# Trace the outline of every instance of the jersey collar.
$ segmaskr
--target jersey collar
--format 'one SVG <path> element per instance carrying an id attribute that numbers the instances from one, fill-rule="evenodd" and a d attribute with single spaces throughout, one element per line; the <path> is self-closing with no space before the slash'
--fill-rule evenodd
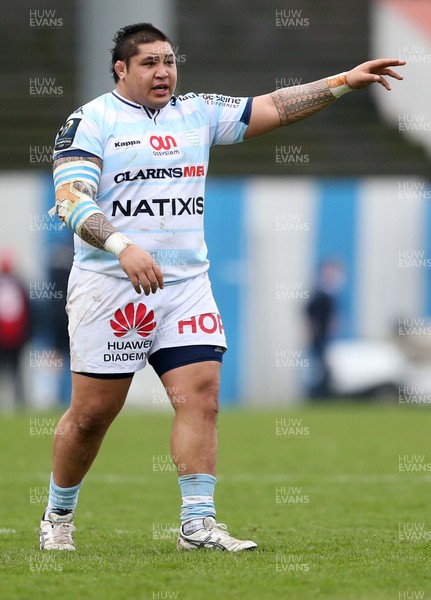
<path id="1" fill-rule="evenodd" d="M 136 109 L 140 110 L 144 110 L 144 111 L 150 119 L 155 120 L 160 113 L 162 109 L 152 110 L 142 105 L 135 103 L 130 100 L 125 98 L 115 89 L 112 92 L 116 99 L 129 106 Z M 177 98 L 173 95 L 168 105 L 175 106 Z"/>

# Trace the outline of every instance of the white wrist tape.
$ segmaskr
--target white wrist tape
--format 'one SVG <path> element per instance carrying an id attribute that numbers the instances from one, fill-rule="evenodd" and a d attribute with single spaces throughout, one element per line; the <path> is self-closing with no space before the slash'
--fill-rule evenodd
<path id="1" fill-rule="evenodd" d="M 346 71 L 337 75 L 333 76 L 327 78 L 327 83 L 333 96 L 338 98 L 344 94 L 354 90 L 347 84 L 346 77 Z"/>
<path id="2" fill-rule="evenodd" d="M 109 236 L 104 245 L 104 249 L 109 252 L 113 253 L 117 258 L 123 250 L 134 243 L 121 233 L 119 232 L 115 232 Z"/>

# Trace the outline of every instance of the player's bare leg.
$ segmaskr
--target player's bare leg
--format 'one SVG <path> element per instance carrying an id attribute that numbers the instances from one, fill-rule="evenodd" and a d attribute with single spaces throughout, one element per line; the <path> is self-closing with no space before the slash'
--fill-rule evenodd
<path id="1" fill-rule="evenodd" d="M 173 369 L 164 374 L 161 378 L 175 411 L 171 440 L 171 452 L 179 474 L 179 481 L 182 493 L 181 527 L 178 542 L 178 549 L 185 550 L 204 548 L 220 549 L 234 552 L 242 550 L 249 550 L 256 547 L 255 542 L 238 540 L 229 535 L 224 524 L 216 523 L 213 497 L 217 456 L 217 429 L 218 397 L 220 382 L 220 363 L 215 361 L 206 361 Z"/>
<path id="2" fill-rule="evenodd" d="M 95 458 L 108 428 L 123 406 L 133 377 L 125 379 L 97 379 L 78 374 L 72 372 L 72 393 L 71 406 L 59 421 L 54 439 L 53 450 L 53 474 L 55 483 L 59 486 L 64 487 L 74 486 L 81 482 Z"/>
<path id="3" fill-rule="evenodd" d="M 161 378 L 171 402 L 175 410 L 171 439 L 171 453 L 180 475 L 199 473 L 215 474 L 217 454 L 217 428 L 218 398 L 220 383 L 220 362 L 207 361 L 177 368 L 167 372 Z"/>
<path id="4" fill-rule="evenodd" d="M 74 530 L 74 509 L 76 505 L 81 482 L 96 457 L 105 434 L 110 425 L 123 406 L 133 377 L 122 379 L 97 379 L 72 373 L 72 398 L 70 407 L 58 423 L 53 446 L 53 471 L 51 477 L 48 507 L 44 513 L 40 527 L 40 548 L 46 550 L 75 550 L 72 534 Z"/>

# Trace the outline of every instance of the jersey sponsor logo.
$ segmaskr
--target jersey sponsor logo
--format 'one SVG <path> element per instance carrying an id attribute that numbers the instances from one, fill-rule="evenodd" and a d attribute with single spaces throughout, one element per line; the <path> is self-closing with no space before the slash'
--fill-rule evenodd
<path id="1" fill-rule="evenodd" d="M 217 332 L 222 334 L 224 330 L 220 315 L 211 313 L 206 313 L 198 316 L 194 316 L 188 319 L 185 319 L 178 322 L 178 334 L 190 333 L 195 334 L 199 331 L 209 334 Z"/>
<path id="2" fill-rule="evenodd" d="M 241 104 L 242 98 L 227 96 L 219 94 L 208 94 L 204 93 L 198 94 L 192 92 L 177 97 L 179 101 L 184 101 L 198 97 L 203 98 L 207 104 L 211 104 L 212 105 L 217 104 L 222 106 L 231 107 L 233 108 Z"/>
<path id="3" fill-rule="evenodd" d="M 63 150 L 68 148 L 72 145 L 78 126 L 82 119 L 80 118 L 71 118 L 65 123 L 59 131 L 57 135 L 55 144 L 54 151 L 58 151 Z"/>
<path id="4" fill-rule="evenodd" d="M 173 216 L 203 214 L 204 210 L 204 198 L 200 196 L 199 197 L 179 198 L 155 198 L 150 200 L 142 199 L 136 202 L 129 200 L 122 201 L 118 200 L 113 201 L 111 216 L 114 217 L 118 214 L 125 216 L 136 216 L 140 214 L 146 214 L 150 216 L 165 216 L 165 214 L 169 214 Z"/>
<path id="5" fill-rule="evenodd" d="M 234 108 L 241 104 L 241 98 L 226 96 L 219 94 L 202 94 L 198 95 L 203 98 L 207 104 L 225 106 L 223 107 Z"/>
<path id="6" fill-rule="evenodd" d="M 148 311 L 146 306 L 141 302 L 135 307 L 133 303 L 129 303 L 122 311 L 120 308 L 115 311 L 114 318 L 110 320 L 110 325 L 116 337 L 120 338 L 126 336 L 130 331 L 137 334 L 142 338 L 148 338 L 156 326 L 153 310 Z M 104 362 L 144 361 L 148 350 L 152 347 L 153 340 L 149 339 L 126 339 L 126 340 L 107 342 L 107 351 L 103 355 Z"/>
<path id="7" fill-rule="evenodd" d="M 103 353 L 103 358 L 104 362 L 144 361 L 144 360 L 148 351 L 152 346 L 153 340 L 133 340 L 131 341 L 123 341 L 107 342 L 107 348 L 108 352 Z"/>
<path id="8" fill-rule="evenodd" d="M 148 337 L 156 326 L 156 322 L 154 319 L 154 310 L 147 311 L 147 307 L 142 303 L 140 303 L 135 307 L 133 303 L 129 303 L 123 310 L 117 309 L 114 315 L 114 319 L 110 319 L 110 325 L 116 337 L 123 337 L 130 331 L 135 331 L 140 337 Z"/>
<path id="9" fill-rule="evenodd" d="M 136 172 L 128 171 L 117 173 L 114 177 L 114 182 L 117 184 L 129 181 L 153 179 L 164 179 L 179 178 L 183 177 L 187 178 L 194 177 L 205 177 L 205 170 L 204 165 L 189 165 L 184 167 L 154 168 L 141 169 Z"/>
<path id="10" fill-rule="evenodd" d="M 141 144 L 141 141 L 139 140 L 126 140 L 124 141 L 118 141 L 114 142 L 114 148 L 120 148 L 129 147 Z"/>
<path id="11" fill-rule="evenodd" d="M 178 100 L 183 101 L 195 98 L 198 96 L 196 93 L 192 92 L 182 95 L 179 95 L 177 98 Z"/>
<path id="12" fill-rule="evenodd" d="M 176 140 L 172 135 L 159 136 L 153 135 L 150 138 L 149 143 L 153 150 L 152 151 L 153 156 L 158 157 L 169 158 L 173 156 L 177 156 L 181 154 Z"/>
<path id="13" fill-rule="evenodd" d="M 150 137 L 150 144 L 154 150 L 158 151 L 162 149 L 165 150 L 169 150 L 173 147 L 177 147 L 177 143 L 175 139 L 171 135 L 163 136 L 156 136 L 154 135 Z"/>

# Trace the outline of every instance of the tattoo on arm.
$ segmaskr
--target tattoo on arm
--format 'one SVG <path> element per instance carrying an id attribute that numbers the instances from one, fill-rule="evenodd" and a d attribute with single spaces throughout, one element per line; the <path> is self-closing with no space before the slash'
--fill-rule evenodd
<path id="1" fill-rule="evenodd" d="M 80 236 L 84 241 L 97 248 L 104 249 L 104 244 L 109 237 L 118 230 L 111 224 L 103 214 L 98 213 L 90 216 L 82 226 Z"/>
<path id="2" fill-rule="evenodd" d="M 312 83 L 284 88 L 274 91 L 271 95 L 279 116 L 281 126 L 288 125 L 311 115 L 326 107 L 336 100 L 327 84 L 326 78 Z"/>

